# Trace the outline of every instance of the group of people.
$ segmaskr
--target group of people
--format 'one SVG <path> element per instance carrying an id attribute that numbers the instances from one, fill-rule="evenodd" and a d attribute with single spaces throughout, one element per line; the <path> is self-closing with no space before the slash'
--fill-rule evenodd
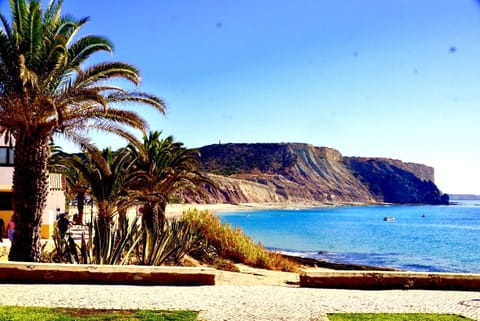
<path id="1" fill-rule="evenodd" d="M 8 238 L 11 242 L 13 239 L 14 232 L 15 226 L 15 224 L 13 220 L 13 216 L 12 216 L 6 226 L 4 221 L 1 217 L 0 220 L 0 242 L 3 242 L 3 238 L 6 228 Z M 57 226 L 62 236 L 64 236 L 68 230 L 71 224 L 71 222 L 68 218 L 66 213 L 60 213 L 60 209 L 57 209 Z"/>
<path id="2" fill-rule="evenodd" d="M 13 220 L 13 217 L 11 217 L 6 227 L 7 231 L 7 235 L 9 240 L 12 241 L 15 227 L 15 224 Z M 0 218 L 0 242 L 3 242 L 3 237 L 5 230 L 5 225 L 4 220 Z"/>

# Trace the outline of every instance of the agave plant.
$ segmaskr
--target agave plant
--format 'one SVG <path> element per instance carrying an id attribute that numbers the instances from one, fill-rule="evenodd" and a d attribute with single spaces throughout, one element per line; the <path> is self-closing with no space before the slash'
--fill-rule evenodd
<path id="1" fill-rule="evenodd" d="M 174 242 L 176 243 L 175 250 L 170 254 L 169 259 L 173 261 L 176 264 L 180 263 L 184 256 L 189 253 L 207 245 L 207 241 L 203 233 L 187 220 L 182 219 L 177 221 L 173 220 L 170 225 L 171 232 L 174 236 Z"/>
<path id="2" fill-rule="evenodd" d="M 139 223 L 138 218 L 134 218 L 131 222 L 127 220 L 123 228 L 119 228 L 115 223 L 107 232 L 103 231 L 106 237 L 102 238 L 96 238 L 92 235 L 99 232 L 99 225 L 94 221 L 87 237 L 82 233 L 81 245 L 79 246 L 80 256 L 78 263 L 87 264 L 95 264 L 124 265 L 130 263 L 131 256 L 139 241 L 141 236 L 139 229 Z M 66 252 L 62 252 L 65 256 L 62 262 L 75 263 L 68 260 L 68 256 Z M 101 242 L 104 244 L 99 244 Z"/>
<path id="3" fill-rule="evenodd" d="M 204 243 L 203 234 L 197 230 L 186 220 L 173 220 L 166 225 L 164 232 L 157 229 L 145 229 L 142 241 L 137 248 L 137 263 L 143 265 L 160 265 L 166 261 L 169 260 L 179 263 L 186 253 L 187 253 Z"/>
<path id="4" fill-rule="evenodd" d="M 54 243 L 54 248 L 52 252 L 43 251 L 43 260 L 48 262 L 63 263 L 80 263 L 79 251 L 79 247 L 71 237 L 68 233 L 64 234 L 60 233 L 59 229 L 55 228 L 52 238 Z"/>
<path id="5" fill-rule="evenodd" d="M 98 264 L 121 265 L 129 263 L 130 257 L 142 236 L 138 229 L 139 225 L 138 219 L 136 216 L 131 222 L 127 221 L 123 226 L 123 228 L 118 228 L 117 224 L 113 225 L 109 230 L 99 231 L 101 227 L 97 224 L 94 224 L 94 229 L 95 233 L 104 233 L 104 238 L 93 238 L 93 248 L 89 249 L 82 249 L 82 252 L 89 253 L 92 255 L 88 258 L 89 263 Z M 86 242 L 82 241 L 82 248 L 85 243 Z"/>

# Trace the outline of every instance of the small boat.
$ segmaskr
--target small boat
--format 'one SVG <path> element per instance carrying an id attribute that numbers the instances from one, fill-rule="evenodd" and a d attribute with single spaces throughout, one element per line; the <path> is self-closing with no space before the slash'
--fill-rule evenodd
<path id="1" fill-rule="evenodd" d="M 395 221 L 395 218 L 394 217 L 386 216 L 383 218 L 383 221 Z"/>

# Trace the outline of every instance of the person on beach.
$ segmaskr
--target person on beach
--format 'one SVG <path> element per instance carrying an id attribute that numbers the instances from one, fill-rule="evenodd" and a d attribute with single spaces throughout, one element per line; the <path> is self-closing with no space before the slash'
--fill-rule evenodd
<path id="1" fill-rule="evenodd" d="M 4 243 L 3 242 L 3 236 L 5 225 L 4 220 L 0 218 L 0 242 Z"/>
<path id="2" fill-rule="evenodd" d="M 12 216 L 9 221 L 7 225 L 7 230 L 8 238 L 12 243 L 13 239 L 14 231 L 15 227 L 15 224 L 13 220 L 13 216 Z"/>
<path id="3" fill-rule="evenodd" d="M 61 213 L 61 209 L 60 208 L 56 208 L 56 220 L 59 220 L 60 218 Z"/>
<path id="4" fill-rule="evenodd" d="M 65 213 L 63 213 L 59 215 L 59 220 L 58 218 L 57 226 L 61 236 L 64 237 L 66 234 L 69 228 L 70 224 L 70 222 L 67 217 Z"/>

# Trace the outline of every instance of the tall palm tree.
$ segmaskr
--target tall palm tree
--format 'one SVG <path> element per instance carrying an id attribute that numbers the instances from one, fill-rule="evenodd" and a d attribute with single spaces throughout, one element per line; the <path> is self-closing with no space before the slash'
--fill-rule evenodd
<path id="1" fill-rule="evenodd" d="M 137 85 L 140 80 L 139 71 L 129 64 L 120 62 L 105 62 L 88 66 L 87 61 L 93 54 L 103 51 L 111 52 L 113 47 L 110 41 L 103 37 L 92 35 L 76 38 L 76 34 L 88 22 L 88 18 L 77 19 L 61 14 L 62 0 L 51 0 L 43 11 L 39 0 L 10 0 L 11 22 L 0 13 L 0 127 L 13 137 L 15 144 L 13 186 L 13 205 L 16 228 L 9 258 L 14 261 L 38 261 L 40 257 L 40 231 L 42 212 L 45 206 L 48 192 L 48 177 L 47 162 L 50 155 L 49 142 L 53 135 L 58 134 L 84 147 L 94 148 L 88 136 L 89 130 L 98 130 L 117 134 L 127 139 L 134 139 L 126 127 L 144 130 L 147 126 L 146 121 L 135 112 L 120 109 L 116 103 L 139 103 L 149 105 L 164 113 L 164 103 L 156 96 L 141 92 L 131 91 L 109 84 L 109 80 L 120 78 Z"/>
<path id="2" fill-rule="evenodd" d="M 202 184 L 214 185 L 209 179 L 200 172 L 201 165 L 198 152 L 197 150 L 185 148 L 181 142 L 175 142 L 172 136 L 162 139 L 160 138 L 161 132 L 155 131 L 144 136 L 142 145 L 136 146 L 128 145 L 136 160 L 136 168 L 140 174 L 136 175 L 133 188 L 138 190 L 137 198 L 143 205 L 143 216 L 144 226 L 148 229 L 158 229 L 162 230 L 165 222 L 165 210 L 170 196 L 177 191 L 188 190 L 199 192 L 203 191 Z"/>

